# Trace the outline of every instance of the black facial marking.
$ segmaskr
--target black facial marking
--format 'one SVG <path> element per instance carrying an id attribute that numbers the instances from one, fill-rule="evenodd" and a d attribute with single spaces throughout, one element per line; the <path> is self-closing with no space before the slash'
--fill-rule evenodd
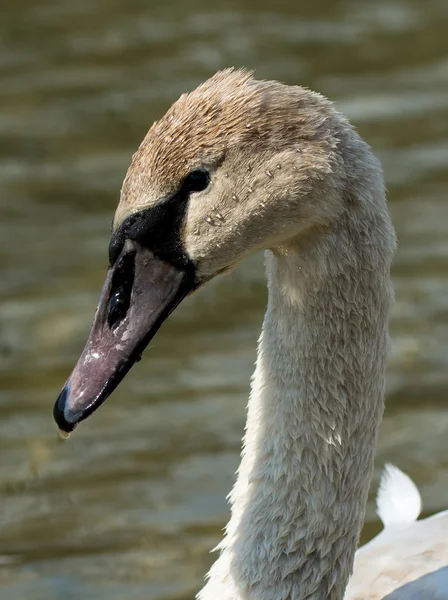
<path id="1" fill-rule="evenodd" d="M 185 266 L 189 261 L 182 247 L 180 238 L 181 228 L 188 201 L 188 196 L 181 199 L 176 197 L 162 202 L 151 208 L 145 209 L 126 218 L 112 236 L 109 249 L 109 256 L 110 266 L 114 265 L 120 254 L 127 239 L 134 240 L 142 246 L 151 250 L 154 255 L 176 266 Z"/>
<path id="2" fill-rule="evenodd" d="M 114 265 L 122 250 L 126 239 L 134 240 L 144 247 L 149 249 L 158 257 L 180 268 L 192 267 L 191 262 L 184 249 L 181 242 L 181 230 L 188 204 L 190 194 L 204 190 L 210 184 L 210 174 L 201 168 L 193 171 L 185 178 L 179 191 L 172 197 L 160 202 L 153 207 L 142 210 L 126 218 L 112 235 L 109 250 L 109 260 L 110 266 Z"/>

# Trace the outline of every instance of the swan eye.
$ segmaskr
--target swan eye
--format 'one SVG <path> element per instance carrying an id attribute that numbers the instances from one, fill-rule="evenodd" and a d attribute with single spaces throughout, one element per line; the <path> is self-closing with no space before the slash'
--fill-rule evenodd
<path id="1" fill-rule="evenodd" d="M 185 179 L 182 186 L 183 191 L 187 193 L 198 192 L 202 191 L 207 188 L 210 182 L 210 177 L 209 173 L 205 170 L 201 169 L 197 169 L 190 172 Z"/>

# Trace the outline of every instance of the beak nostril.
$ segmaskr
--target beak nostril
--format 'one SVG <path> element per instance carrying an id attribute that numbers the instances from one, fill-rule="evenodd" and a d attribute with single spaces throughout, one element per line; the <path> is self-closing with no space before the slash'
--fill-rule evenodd
<path id="1" fill-rule="evenodd" d="M 111 329 L 115 329 L 124 318 L 128 312 L 130 304 L 135 272 L 135 252 L 125 255 L 121 258 L 115 268 L 112 280 L 110 299 L 108 305 L 108 324 Z"/>
<path id="2" fill-rule="evenodd" d="M 116 292 L 112 295 L 109 302 L 108 315 L 108 321 L 111 328 L 118 325 L 118 321 L 126 314 L 126 296 L 124 287 L 120 286 Z"/>

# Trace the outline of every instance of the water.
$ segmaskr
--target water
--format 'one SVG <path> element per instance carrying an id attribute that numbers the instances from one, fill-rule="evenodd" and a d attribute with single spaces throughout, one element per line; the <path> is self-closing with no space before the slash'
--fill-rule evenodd
<path id="1" fill-rule="evenodd" d="M 412 475 L 423 492 L 426 513 L 448 507 L 448 412 L 445 405 L 448 380 L 448 118 L 448 63 L 447 8 L 445 0 L 323 1 L 319 2 L 227 0 L 215 7 L 205 0 L 169 1 L 152 6 L 146 1 L 4 0 L 0 28 L 0 357 L 0 598 L 11 600 L 95 599 L 122 600 L 187 600 L 198 590 L 228 514 L 225 496 L 231 487 L 238 460 L 247 393 L 266 296 L 261 256 L 252 258 L 229 277 L 222 277 L 183 304 L 163 328 L 142 360 L 103 408 L 66 441 L 60 440 L 51 415 L 53 401 L 84 345 L 105 273 L 110 223 L 126 168 L 145 131 L 176 97 L 225 65 L 255 67 L 257 76 L 306 85 L 329 95 L 356 125 L 384 162 L 392 215 L 401 241 L 393 272 L 397 301 L 392 322 L 393 348 L 389 372 L 387 408 L 381 434 L 371 499 L 384 461 L 392 461 Z M 370 500 L 364 540 L 379 529 Z"/>

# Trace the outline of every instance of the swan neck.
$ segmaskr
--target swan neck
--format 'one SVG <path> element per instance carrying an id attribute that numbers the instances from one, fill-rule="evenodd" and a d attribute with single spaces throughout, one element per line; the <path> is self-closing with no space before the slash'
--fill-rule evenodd
<path id="1" fill-rule="evenodd" d="M 270 600 L 285 599 L 342 600 L 351 570 L 365 512 L 379 425 L 382 418 L 388 341 L 388 320 L 392 299 L 389 270 L 393 244 L 393 232 L 386 216 L 383 229 L 385 241 L 375 246 L 368 243 L 370 237 L 358 222 L 352 227 L 349 219 L 336 230 L 320 235 L 318 243 L 266 252 L 266 261 L 269 295 L 250 396 L 243 454 L 236 484 L 231 494 L 232 514 L 221 549 L 221 556 L 210 571 L 210 580 L 199 599 L 219 598 L 223 600 Z"/>

